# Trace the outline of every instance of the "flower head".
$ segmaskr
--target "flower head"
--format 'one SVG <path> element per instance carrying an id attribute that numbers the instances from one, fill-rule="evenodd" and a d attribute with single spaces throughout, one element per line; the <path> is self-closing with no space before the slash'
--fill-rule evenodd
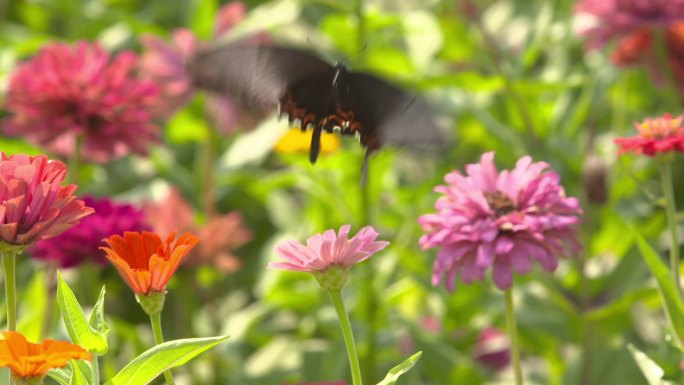
<path id="1" fill-rule="evenodd" d="M 481 163 L 466 165 L 466 176 L 455 170 L 445 176 L 446 186 L 437 186 L 436 191 L 445 194 L 435 203 L 436 213 L 420 216 L 419 222 L 426 233 L 420 241 L 423 248 L 441 247 L 433 271 L 433 284 L 438 284 L 443 276 L 447 275 L 446 285 L 449 290 L 454 290 L 457 274 L 466 283 L 483 279 L 488 268 L 493 267 L 493 281 L 500 290 L 510 288 L 513 282 L 513 271 L 522 274 L 530 272 L 535 259 L 546 271 L 554 271 L 558 264 L 557 255 L 579 251 L 574 225 L 578 223 L 581 210 L 577 199 L 566 197 L 563 189 L 559 184 L 559 176 L 544 162 L 533 163 L 530 157 L 526 156 L 520 159 L 513 170 L 497 171 L 493 161 L 494 152 L 482 154 Z"/>
<path id="2" fill-rule="evenodd" d="M 479 333 L 473 354 L 479 363 L 490 370 L 495 371 L 500 371 L 509 365 L 511 360 L 510 342 L 508 336 L 496 327 L 489 327 L 484 329 Z"/>
<path id="3" fill-rule="evenodd" d="M 682 124 L 684 116 L 673 117 L 669 114 L 664 114 L 663 116 L 654 118 L 647 118 L 642 122 L 634 124 L 639 133 L 636 137 L 618 138 L 614 140 L 619 147 L 618 154 L 622 154 L 631 151 L 638 155 L 643 154 L 650 156 L 673 151 L 681 152 L 684 151 L 684 128 Z"/>
<path id="4" fill-rule="evenodd" d="M 30 343 L 26 340 L 25 336 L 19 333 L 10 331 L 2 332 L 4 339 L 0 341 L 0 367 L 9 367 L 15 377 L 24 379 L 31 378 L 43 378 L 49 370 L 66 366 L 69 360 L 78 359 L 82 359 L 91 360 L 90 354 L 80 346 L 63 341 L 59 341 L 48 339 L 41 344 Z"/>
<path id="5" fill-rule="evenodd" d="M 43 155 L 31 156 L 20 154 L 12 155 L 0 154 L 0 242 L 13 245 L 27 245 L 39 240 L 57 235 L 76 225 L 80 219 L 92 213 L 93 209 L 86 206 L 82 200 L 78 200 L 73 194 L 78 187 L 74 185 L 62 186 L 67 170 L 65 165 L 58 161 L 52 161 Z"/>
<path id="6" fill-rule="evenodd" d="M 150 109 L 159 91 L 153 83 L 137 79 L 133 74 L 138 58 L 133 52 L 121 52 L 113 58 L 96 43 L 80 42 L 74 45 L 54 43 L 45 46 L 35 57 L 19 66 L 11 78 L 5 106 L 13 115 L 5 124 L 6 133 L 20 135 L 60 155 L 69 156 L 74 153 L 78 136 L 83 138 L 81 153 L 84 159 L 97 162 L 105 162 L 132 152 L 145 155 L 149 144 L 157 139 L 159 127 L 151 122 L 152 115 Z"/>
<path id="7" fill-rule="evenodd" d="M 151 293 L 164 293 L 167 284 L 182 261 L 190 251 L 198 243 L 199 238 L 189 233 L 185 233 L 174 243 L 177 233 L 171 233 L 163 242 L 160 236 L 155 233 L 145 231 L 141 232 L 125 232 L 123 236 L 115 235 L 103 240 L 109 247 L 102 247 L 111 263 L 115 266 L 124 280 L 135 293 L 141 295 L 147 295 Z"/>
<path id="8" fill-rule="evenodd" d="M 607 41 L 628 35 L 645 27 L 666 27 L 676 22 L 684 20 L 684 0 L 579 0 L 575 8 L 575 12 L 590 19 L 589 27 L 580 32 L 587 38 L 590 47 L 601 48 Z"/>
<path id="9" fill-rule="evenodd" d="M 145 223 L 143 213 L 133 205 L 116 202 L 106 198 L 83 197 L 85 204 L 95 210 L 94 214 L 87 217 L 78 224 L 59 236 L 37 242 L 29 251 L 32 256 L 38 259 L 54 262 L 61 268 L 75 267 L 87 261 L 92 261 L 102 265 L 108 263 L 104 253 L 100 248 L 103 238 L 115 235 L 122 235 L 126 231 L 141 231 L 150 229 Z"/>
<path id="10" fill-rule="evenodd" d="M 146 220 L 158 234 L 169 234 L 176 228 L 182 231 L 187 231 L 198 234 L 202 240 L 198 247 L 191 251 L 191 256 L 185 260 L 189 266 L 210 265 L 226 273 L 238 271 L 242 264 L 239 258 L 233 254 L 233 251 L 251 240 L 253 236 L 251 230 L 245 227 L 240 213 L 235 211 L 210 217 L 204 225 L 195 224 L 195 212 L 191 205 L 184 199 L 178 190 L 171 189 L 167 197 L 160 202 L 145 202 L 142 207 Z"/>
<path id="11" fill-rule="evenodd" d="M 304 272 L 321 272 L 333 267 L 349 268 L 355 264 L 367 259 L 379 251 L 383 250 L 390 242 L 375 240 L 379 234 L 370 226 L 363 227 L 352 239 L 348 239 L 351 225 L 343 225 L 337 235 L 332 229 L 326 231 L 322 234 L 317 234 L 309 238 L 306 246 L 291 240 L 277 246 L 275 251 L 286 262 L 271 262 L 267 267 Z"/>
<path id="12" fill-rule="evenodd" d="M 195 90 L 191 76 L 186 69 L 187 64 L 192 61 L 198 50 L 203 44 L 190 30 L 180 29 L 173 32 L 171 42 L 167 43 L 161 38 L 151 35 L 143 35 L 140 40 L 145 49 L 140 64 L 140 70 L 143 77 L 158 85 L 161 90 L 161 97 L 157 99 L 155 110 L 160 116 L 167 117 L 172 115 L 189 102 L 193 95 Z M 209 120 L 220 133 L 227 135 L 234 133 L 238 126 L 251 124 L 252 117 L 240 113 L 237 105 L 230 99 L 221 95 L 211 94 L 206 103 L 206 109 Z M 214 29 L 217 36 L 227 32 L 244 19 L 246 12 L 246 7 L 242 2 L 236 1 L 223 5 L 218 12 Z M 257 36 L 258 41 L 264 40 L 264 36 Z"/>

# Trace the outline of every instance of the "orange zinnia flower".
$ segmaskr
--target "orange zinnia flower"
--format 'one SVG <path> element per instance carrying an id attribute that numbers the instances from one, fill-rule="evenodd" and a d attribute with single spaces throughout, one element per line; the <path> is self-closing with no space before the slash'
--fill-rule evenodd
<path id="1" fill-rule="evenodd" d="M 123 237 L 116 235 L 102 240 L 110 246 L 100 248 L 106 252 L 106 256 L 115 266 L 124 280 L 136 294 L 146 295 L 152 292 L 164 292 L 168 282 L 184 258 L 197 243 L 200 239 L 191 233 L 185 233 L 172 245 L 176 236 L 176 232 L 171 233 L 164 242 L 156 233 L 144 231 L 145 232 L 125 232 Z"/>
<path id="2" fill-rule="evenodd" d="M 90 360 L 91 356 L 86 350 L 79 346 L 65 341 L 59 341 L 47 339 L 41 344 L 29 343 L 22 334 L 10 331 L 3 331 L 4 340 L 0 340 L 0 367 L 9 366 L 14 376 L 22 378 L 43 378 L 49 370 L 66 366 L 69 360 L 76 359 L 85 359 Z"/>

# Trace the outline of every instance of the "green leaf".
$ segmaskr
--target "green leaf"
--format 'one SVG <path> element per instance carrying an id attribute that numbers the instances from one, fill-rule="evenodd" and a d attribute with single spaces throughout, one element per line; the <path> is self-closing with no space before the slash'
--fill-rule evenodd
<path id="1" fill-rule="evenodd" d="M 57 382 L 61 385 L 69 385 L 69 383 L 71 375 L 71 371 L 67 369 L 61 368 L 57 368 L 59 369 L 55 369 L 48 371 L 47 376 L 51 378 Z"/>
<path id="2" fill-rule="evenodd" d="M 191 23 L 192 27 L 192 30 L 196 36 L 202 39 L 208 39 L 212 37 L 214 28 L 215 19 L 218 12 L 218 5 L 216 0 L 202 0 L 194 2 L 198 5 L 194 9 Z"/>
<path id="3" fill-rule="evenodd" d="M 657 282 L 659 291 L 667 318 L 675 337 L 674 340 L 680 350 L 684 350 L 684 313 L 684 304 L 680 301 L 675 284 L 668 268 L 661 259 L 659 255 L 637 231 L 634 231 L 638 246 L 645 261 L 648 265 Z"/>
<path id="4" fill-rule="evenodd" d="M 644 376 L 648 382 L 649 385 L 675 385 L 675 383 L 670 381 L 664 380 L 662 378 L 664 374 L 664 370 L 644 353 L 636 348 L 632 344 L 628 344 L 628 348 Z"/>
<path id="5" fill-rule="evenodd" d="M 72 341 L 81 346 L 88 351 L 94 352 L 98 355 L 103 355 L 108 351 L 107 335 L 99 332 L 90 325 L 81 307 L 72 291 L 62 277 L 60 272 L 58 275 L 57 302 L 68 333 Z"/>
<path id="6" fill-rule="evenodd" d="M 76 366 L 73 361 L 69 364 L 72 370 L 71 381 L 70 379 L 69 385 L 88 385 L 88 381 L 87 380 L 79 369 L 77 364 Z"/>
<path id="7" fill-rule="evenodd" d="M 415 354 L 404 361 L 390 370 L 384 379 L 376 385 L 391 385 L 395 384 L 399 377 L 403 374 L 409 371 L 415 364 L 422 354 L 422 351 L 420 351 Z"/>
<path id="8" fill-rule="evenodd" d="M 110 329 L 109 325 L 105 322 L 104 317 L 104 303 L 105 287 L 103 284 L 100 294 L 96 303 L 92 310 L 89 321 L 89 325 L 95 330 L 99 332 L 107 340 Z"/>
<path id="9" fill-rule="evenodd" d="M 186 339 L 165 342 L 152 348 L 143 353 L 132 361 L 110 380 L 105 383 L 105 385 L 144 385 L 149 383 L 155 378 L 168 369 L 180 366 L 184 364 L 196 356 L 221 342 L 226 340 L 228 336 Z"/>

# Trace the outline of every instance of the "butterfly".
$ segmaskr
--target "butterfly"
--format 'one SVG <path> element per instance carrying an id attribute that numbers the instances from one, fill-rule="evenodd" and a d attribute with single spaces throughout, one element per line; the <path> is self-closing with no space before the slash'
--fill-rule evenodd
<path id="1" fill-rule="evenodd" d="M 290 125 L 299 123 L 302 130 L 313 129 L 309 157 L 311 163 L 316 163 L 320 150 L 320 139 L 322 132 L 339 132 L 343 135 L 355 135 L 366 149 L 363 167 L 364 176 L 369 154 L 386 144 L 418 148 L 443 144 L 443 135 L 433 122 L 429 110 L 422 101 L 379 77 L 370 74 L 349 71 L 342 63 L 332 65 L 303 50 L 275 45 L 228 44 L 207 49 L 198 53 L 188 67 L 190 73 L 196 86 L 236 98 L 249 108 L 264 110 L 277 108 L 280 116 L 287 115 Z"/>

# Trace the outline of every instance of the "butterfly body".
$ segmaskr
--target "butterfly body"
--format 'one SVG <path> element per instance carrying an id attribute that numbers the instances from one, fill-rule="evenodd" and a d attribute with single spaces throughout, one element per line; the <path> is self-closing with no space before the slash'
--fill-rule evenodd
<path id="1" fill-rule="evenodd" d="M 313 164 L 317 159 L 320 149 L 320 137 L 323 132 L 339 132 L 343 135 L 356 135 L 369 154 L 387 143 L 403 146 L 442 142 L 442 135 L 433 123 L 425 106 L 402 90 L 375 76 L 358 72 L 351 72 L 342 64 L 331 65 L 304 51 L 278 46 L 264 46 L 235 44 L 215 48 L 199 54 L 190 66 L 190 71 L 197 86 L 236 97 L 248 106 L 265 109 L 277 108 L 281 116 L 287 116 L 291 125 L 299 124 L 302 130 L 313 130 L 310 152 L 310 160 Z"/>

